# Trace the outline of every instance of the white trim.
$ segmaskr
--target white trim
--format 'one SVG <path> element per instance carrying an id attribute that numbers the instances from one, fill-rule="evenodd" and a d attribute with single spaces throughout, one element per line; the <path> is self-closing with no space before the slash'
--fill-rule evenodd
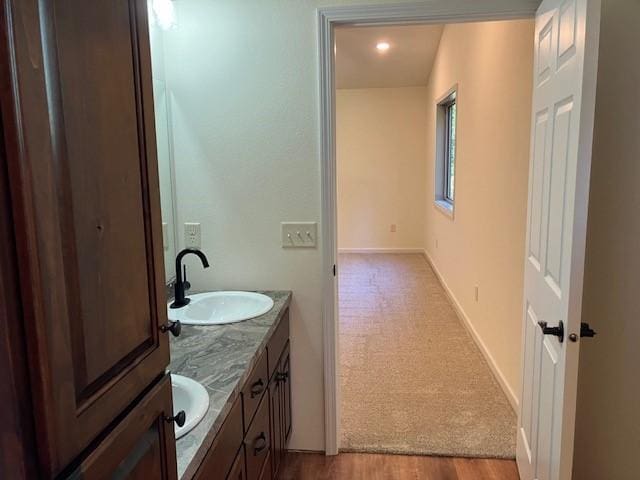
<path id="1" fill-rule="evenodd" d="M 425 250 L 422 248 L 339 248 L 338 251 L 339 254 L 382 254 L 413 254 L 418 253 L 422 254 Z"/>
<path id="2" fill-rule="evenodd" d="M 509 401 L 515 413 L 519 411 L 519 401 L 513 390 L 509 385 L 504 375 L 498 366 L 495 360 L 473 325 L 470 319 L 446 282 L 443 276 L 425 249 L 422 254 L 430 265 L 444 289 L 458 316 L 476 344 L 487 362 L 493 374 Z"/>
<path id="3" fill-rule="evenodd" d="M 451 219 L 454 219 L 454 204 L 446 200 L 442 199 L 434 199 L 434 206 L 443 214 Z"/>
<path id="4" fill-rule="evenodd" d="M 320 112 L 320 133 L 322 214 L 323 320 L 324 387 L 325 413 L 325 453 L 332 456 L 338 453 L 339 426 L 338 337 L 337 306 L 337 281 L 332 272 L 337 258 L 336 225 L 335 103 L 333 43 L 335 25 L 421 24 L 453 22 L 502 20 L 534 17 L 540 0 L 485 0 L 481 2 L 474 0 L 433 0 L 428 2 L 410 4 L 343 6 L 318 9 L 319 86 Z"/>

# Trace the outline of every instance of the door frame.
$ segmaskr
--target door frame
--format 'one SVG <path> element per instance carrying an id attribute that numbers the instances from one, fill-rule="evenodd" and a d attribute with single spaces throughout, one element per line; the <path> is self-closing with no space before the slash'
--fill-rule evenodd
<path id="1" fill-rule="evenodd" d="M 321 176 L 322 266 L 322 301 L 324 376 L 325 455 L 337 455 L 339 448 L 340 424 L 340 403 L 338 345 L 337 277 L 334 269 L 337 263 L 337 221 L 335 95 L 334 30 L 339 26 L 407 25 L 416 24 L 455 23 L 533 18 L 542 0 L 486 0 L 482 2 L 475 0 L 432 0 L 427 3 L 347 6 L 319 8 L 317 12 L 319 61 L 320 139 Z"/>

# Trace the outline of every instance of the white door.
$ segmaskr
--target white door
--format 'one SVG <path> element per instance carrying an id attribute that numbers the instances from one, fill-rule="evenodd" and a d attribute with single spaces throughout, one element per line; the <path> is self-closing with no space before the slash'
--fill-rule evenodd
<path id="1" fill-rule="evenodd" d="M 572 333 L 579 337 L 594 107 L 600 11 L 600 0 L 544 0 L 538 10 L 535 25 L 533 100 L 527 231 L 524 289 L 522 392 L 518 419 L 517 460 L 522 480 L 567 480 L 571 478 L 575 416 L 579 338 L 573 341 Z M 564 325 L 564 337 L 562 341 L 550 331 L 545 335 L 539 322 L 546 322 L 549 328 Z"/>

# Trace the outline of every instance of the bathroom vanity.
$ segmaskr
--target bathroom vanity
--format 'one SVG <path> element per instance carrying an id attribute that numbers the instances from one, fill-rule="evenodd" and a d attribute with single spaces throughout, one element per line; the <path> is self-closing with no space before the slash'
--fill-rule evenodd
<path id="1" fill-rule="evenodd" d="M 204 385 L 210 396 L 209 409 L 200 423 L 186 435 L 177 441 L 177 465 L 179 479 L 223 480 L 227 479 L 240 480 L 275 479 L 291 432 L 291 399 L 289 337 L 289 316 L 290 292 L 262 292 L 273 299 L 275 305 L 268 313 L 252 319 L 227 325 L 209 326 L 183 326 L 180 336 L 171 340 L 171 372 L 191 378 Z"/>

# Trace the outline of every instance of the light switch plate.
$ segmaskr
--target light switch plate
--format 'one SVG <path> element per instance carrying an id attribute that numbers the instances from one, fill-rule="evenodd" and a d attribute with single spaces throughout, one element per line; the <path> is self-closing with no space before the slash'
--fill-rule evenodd
<path id="1" fill-rule="evenodd" d="M 164 250 L 167 251 L 169 250 L 168 237 L 168 223 L 163 221 L 162 226 L 163 242 Z"/>
<path id="2" fill-rule="evenodd" d="M 281 222 L 282 238 L 282 248 L 312 248 L 317 246 L 317 222 Z"/>
<path id="3" fill-rule="evenodd" d="M 184 225 L 184 232 L 185 248 L 201 249 L 201 223 L 195 223 L 185 222 Z"/>

